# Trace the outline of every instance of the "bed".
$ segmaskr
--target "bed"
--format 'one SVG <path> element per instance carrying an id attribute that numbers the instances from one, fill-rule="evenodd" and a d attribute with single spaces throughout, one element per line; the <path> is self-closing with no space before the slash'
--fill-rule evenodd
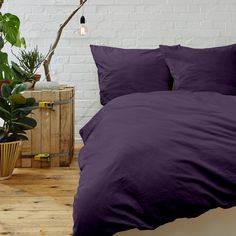
<path id="1" fill-rule="evenodd" d="M 199 216 L 208 210 L 219 207 L 228 208 L 236 206 L 236 149 L 232 148 L 236 143 L 236 109 L 232 109 L 236 104 L 236 97 L 211 92 L 164 92 L 139 93 L 127 95 L 115 99 L 110 102 L 80 131 L 86 146 L 81 150 L 79 159 L 81 171 L 80 185 L 75 200 L 74 218 L 76 223 L 75 235 L 88 236 L 93 235 L 110 236 L 117 232 L 133 228 L 146 229 L 152 229 L 176 219 L 186 217 L 190 218 Z"/>
<path id="2" fill-rule="evenodd" d="M 234 222 L 236 214 L 236 179 L 236 106 L 236 79 L 236 58 L 231 65 L 228 56 L 236 55 L 236 45 L 223 48 L 211 49 L 206 51 L 177 47 L 164 47 L 168 51 L 163 53 L 176 83 L 174 91 L 145 91 L 108 96 L 106 89 L 109 85 L 109 76 L 115 73 L 114 67 L 111 73 L 105 73 L 108 78 L 103 86 L 106 99 L 102 99 L 105 106 L 81 129 L 80 133 L 85 145 L 79 154 L 79 164 L 81 171 L 80 181 L 74 204 L 74 236 L 92 236 L 133 235 L 182 236 L 191 234 L 200 236 L 223 235 L 232 236 L 236 234 Z M 213 69 L 206 68 L 199 55 L 203 52 L 205 58 L 209 55 L 208 65 L 212 65 Z M 183 66 L 178 54 L 182 57 L 182 49 L 186 52 Z M 158 230 L 150 232 L 127 231 L 135 228 L 143 231 L 148 230 Z M 193 62 L 189 52 L 196 54 L 197 62 Z M 189 77 L 191 83 L 180 84 Z M 215 83 L 219 85 L 209 89 Z M 146 55 L 151 52 L 140 52 Z M 172 63 L 175 59 L 178 66 Z M 173 60 L 167 57 L 173 55 Z M 228 63 L 223 65 L 222 60 Z M 166 88 L 169 83 L 166 79 Z M 199 89 L 194 90 L 194 86 Z"/>

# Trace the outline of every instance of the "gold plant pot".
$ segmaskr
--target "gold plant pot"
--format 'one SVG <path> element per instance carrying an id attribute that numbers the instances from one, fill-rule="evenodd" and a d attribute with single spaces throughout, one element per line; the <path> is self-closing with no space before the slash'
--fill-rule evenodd
<path id="1" fill-rule="evenodd" d="M 20 153 L 22 142 L 20 141 L 14 141 L 16 142 L 12 142 L 0 143 L 0 181 L 3 180 L 9 179 L 11 177 L 15 167 L 17 159 L 18 159 Z"/>

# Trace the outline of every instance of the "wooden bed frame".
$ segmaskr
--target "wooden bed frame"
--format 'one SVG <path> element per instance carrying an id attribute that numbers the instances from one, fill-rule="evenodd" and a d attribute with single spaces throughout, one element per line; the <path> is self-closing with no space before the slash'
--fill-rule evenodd
<path id="1" fill-rule="evenodd" d="M 225 210 L 221 209 L 215 209 L 208 212 L 204 214 L 197 218 L 191 219 L 180 219 L 173 222 L 160 227 L 153 231 L 144 231 L 132 230 L 125 232 L 116 234 L 116 236 L 236 236 L 236 207 L 229 209 Z"/>

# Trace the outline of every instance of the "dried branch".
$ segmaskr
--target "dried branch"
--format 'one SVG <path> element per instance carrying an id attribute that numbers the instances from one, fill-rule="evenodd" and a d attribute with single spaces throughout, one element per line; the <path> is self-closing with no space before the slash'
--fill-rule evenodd
<path id="1" fill-rule="evenodd" d="M 4 2 L 4 0 L 0 0 L 0 10 Z"/>
<path id="2" fill-rule="evenodd" d="M 64 22 L 64 23 L 61 24 L 57 33 L 56 39 L 50 47 L 49 51 L 46 57 L 43 66 L 44 64 L 44 68 L 46 79 L 47 81 L 51 81 L 50 70 L 50 63 L 54 54 L 56 48 L 60 40 L 63 30 L 70 21 L 75 15 L 83 6 L 87 1 L 88 0 L 80 0 L 80 4 L 78 8 L 74 10 Z"/>

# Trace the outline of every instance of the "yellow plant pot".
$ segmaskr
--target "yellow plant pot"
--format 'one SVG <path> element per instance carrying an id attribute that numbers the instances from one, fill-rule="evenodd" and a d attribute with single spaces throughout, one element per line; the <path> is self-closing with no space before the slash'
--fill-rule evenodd
<path id="1" fill-rule="evenodd" d="M 5 180 L 10 178 L 11 177 L 16 164 L 17 159 L 19 156 L 22 143 L 21 141 L 16 141 L 14 142 L 0 143 L 0 180 Z"/>

